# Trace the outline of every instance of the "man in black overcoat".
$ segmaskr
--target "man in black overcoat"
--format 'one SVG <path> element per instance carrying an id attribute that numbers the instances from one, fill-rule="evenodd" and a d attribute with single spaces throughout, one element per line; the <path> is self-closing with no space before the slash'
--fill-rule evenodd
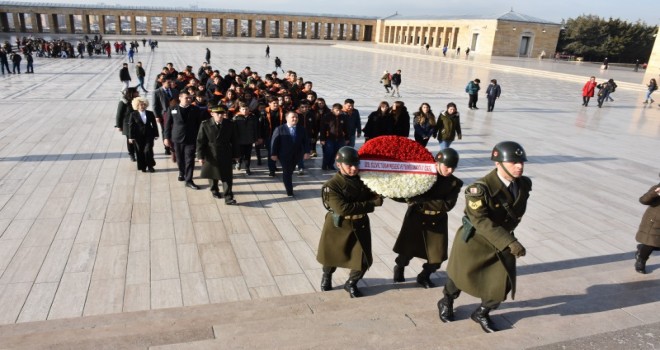
<path id="1" fill-rule="evenodd" d="M 202 122 L 197 137 L 197 158 L 202 166 L 200 177 L 209 179 L 211 193 L 214 198 L 221 198 L 218 185 L 220 180 L 223 186 L 223 195 L 225 199 L 225 204 L 230 205 L 236 204 L 233 194 L 232 187 L 233 180 L 232 167 L 233 160 L 238 160 L 238 138 L 237 131 L 233 122 L 228 118 L 228 114 L 223 105 L 210 105 L 209 109 L 212 118 Z"/>

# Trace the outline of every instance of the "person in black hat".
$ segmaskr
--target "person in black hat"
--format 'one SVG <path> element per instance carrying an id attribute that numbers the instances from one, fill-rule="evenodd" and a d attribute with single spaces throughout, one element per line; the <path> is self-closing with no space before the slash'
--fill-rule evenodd
<path id="1" fill-rule="evenodd" d="M 436 155 L 436 162 L 437 178 L 433 186 L 426 193 L 407 199 L 408 207 L 400 232 L 393 249 L 398 255 L 395 260 L 396 264 L 394 268 L 394 282 L 405 282 L 404 270 L 412 258 L 416 257 L 427 260 L 416 280 L 418 284 L 425 288 L 430 288 L 435 286 L 430 279 L 430 275 L 440 268 L 441 263 L 447 260 L 448 242 L 448 213 L 455 205 L 463 182 L 453 175 L 459 160 L 459 154 L 452 148 L 445 148 Z"/>
<path id="2" fill-rule="evenodd" d="M 447 323 L 454 320 L 453 302 L 462 291 L 481 299 L 481 304 L 471 315 L 471 319 L 480 325 L 485 332 L 492 333 L 498 330 L 489 317 L 490 311 L 496 309 L 506 298 L 510 291 L 515 298 L 516 282 L 516 259 L 525 256 L 526 250 L 515 236 L 514 232 L 526 210 L 526 206 L 532 187 L 532 181 L 527 177 L 523 176 L 524 164 L 527 160 L 526 153 L 520 144 L 512 141 L 505 141 L 496 144 L 491 153 L 491 160 L 495 162 L 496 169 L 467 187 L 465 191 L 466 201 L 465 214 L 462 225 L 458 230 L 454 240 L 447 268 L 448 278 L 443 291 L 444 296 L 438 303 L 440 321 Z"/>
<path id="3" fill-rule="evenodd" d="M 232 189 L 233 179 L 232 169 L 233 161 L 237 161 L 239 157 L 238 140 L 238 136 L 233 122 L 228 117 L 228 113 L 222 105 L 213 105 L 208 108 L 212 118 L 202 122 L 197 136 L 197 159 L 202 165 L 200 177 L 209 179 L 210 190 L 214 198 L 224 198 L 227 205 L 234 205 L 237 203 L 234 197 Z M 223 194 L 220 194 L 218 184 L 222 180 Z"/>

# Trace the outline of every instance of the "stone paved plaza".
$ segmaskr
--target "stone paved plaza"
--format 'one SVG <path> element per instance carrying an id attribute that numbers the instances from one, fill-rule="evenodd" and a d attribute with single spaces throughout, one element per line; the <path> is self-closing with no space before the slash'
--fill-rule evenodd
<path id="1" fill-rule="evenodd" d="M 35 59 L 35 74 L 3 75 L 0 81 L 0 324 L 7 324 L 254 299 L 318 292 L 322 268 L 314 259 L 325 212 L 319 197 L 320 185 L 332 175 L 320 170 L 321 158 L 308 161 L 308 175 L 294 177 L 296 198 L 287 198 L 280 177 L 270 178 L 263 167 L 255 167 L 252 177 L 236 171 L 234 190 L 239 205 L 229 207 L 211 197 L 205 180 L 196 179 L 202 190 L 186 189 L 177 179 L 176 165 L 164 156 L 162 144 L 156 145 L 156 174 L 140 173 L 126 155 L 125 138 L 113 128 L 120 87 L 118 75 L 124 57 L 86 59 Z M 456 102 L 462 118 L 463 139 L 451 145 L 462 155 L 456 175 L 469 184 L 493 168 L 488 155 L 495 142 L 512 139 L 524 145 L 529 157 L 525 172 L 534 182 L 528 211 L 516 233 L 529 252 L 519 262 L 522 279 L 515 303 L 558 295 L 583 295 L 597 285 L 615 285 L 623 280 L 657 284 L 660 268 L 657 253 L 649 261 L 650 275 L 637 275 L 633 269 L 634 235 L 644 209 L 637 198 L 659 180 L 660 107 L 643 105 L 642 74 L 621 67 L 599 72 L 598 65 L 506 58 L 488 60 L 443 58 L 418 51 L 370 45 L 303 45 L 271 43 L 271 60 L 264 57 L 265 43 L 162 41 L 154 54 L 143 48 L 135 57 L 145 65 L 149 91 L 160 68 L 170 61 L 179 69 L 188 64 L 199 68 L 207 46 L 212 50 L 212 65 L 222 71 L 250 66 L 262 76 L 274 68 L 273 57 L 280 56 L 283 66 L 314 82 L 314 89 L 330 104 L 353 98 L 364 122 L 381 100 L 393 101 L 378 82 L 384 69 L 402 71 L 401 99 L 413 113 L 422 102 L 429 102 L 437 116 L 448 102 Z M 393 286 L 391 278 L 395 255 L 392 250 L 407 206 L 388 200 L 371 215 L 374 262 L 360 286 Z M 591 74 L 603 81 L 611 76 L 621 82 L 611 101 L 599 109 L 594 99 L 588 108 L 581 107 L 581 87 Z M 592 266 L 594 274 L 572 278 L 572 283 L 552 286 L 550 282 L 525 285 L 525 276 Z M 477 111 L 468 110 L 465 84 L 476 77 L 483 81 Z M 493 113 L 486 113 L 485 87 L 495 77 L 503 88 Z M 450 241 L 461 220 L 463 196 L 449 217 Z M 406 273 L 409 280 L 420 270 L 422 262 L 415 258 Z M 631 268 L 608 273 L 608 265 L 624 261 Z M 334 276 L 335 286 L 344 282 L 348 271 L 340 269 Z M 439 285 L 445 281 L 444 266 L 432 277 Z M 441 289 L 435 289 L 428 304 L 433 308 Z M 429 143 L 430 152 L 438 152 L 437 141 Z M 658 296 L 639 304 L 648 303 L 658 306 Z M 660 321 L 652 317 L 641 322 Z"/>

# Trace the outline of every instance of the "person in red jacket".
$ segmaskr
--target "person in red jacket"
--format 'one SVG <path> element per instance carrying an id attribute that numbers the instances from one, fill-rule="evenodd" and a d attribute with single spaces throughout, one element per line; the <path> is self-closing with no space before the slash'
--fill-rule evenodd
<path id="1" fill-rule="evenodd" d="M 595 89 L 597 84 L 595 76 L 591 76 L 589 81 L 584 84 L 582 91 L 583 101 L 582 105 L 586 107 L 588 105 L 590 98 L 594 96 Z"/>

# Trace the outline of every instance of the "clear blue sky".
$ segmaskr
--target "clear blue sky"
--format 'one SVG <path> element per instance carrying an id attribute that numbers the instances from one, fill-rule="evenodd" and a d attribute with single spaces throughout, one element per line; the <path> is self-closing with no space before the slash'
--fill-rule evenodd
<path id="1" fill-rule="evenodd" d="M 512 8 L 517 12 L 555 22 L 585 14 L 591 14 L 607 18 L 612 17 L 634 22 L 640 19 L 651 25 L 660 25 L 660 0 L 635 0 L 631 1 L 615 0 L 582 1 L 570 0 L 404 0 L 375 0 L 371 1 L 339 0 L 248 0 L 241 1 L 233 0 L 126 0 L 89 1 L 77 0 L 22 0 L 22 2 L 39 3 L 64 3 L 69 4 L 84 3 L 91 4 L 98 3 L 113 5 L 187 7 L 194 5 L 200 7 L 247 10 L 318 13 L 373 16 L 384 17 L 397 12 L 403 15 L 489 15 L 497 15 L 506 13 Z"/>

